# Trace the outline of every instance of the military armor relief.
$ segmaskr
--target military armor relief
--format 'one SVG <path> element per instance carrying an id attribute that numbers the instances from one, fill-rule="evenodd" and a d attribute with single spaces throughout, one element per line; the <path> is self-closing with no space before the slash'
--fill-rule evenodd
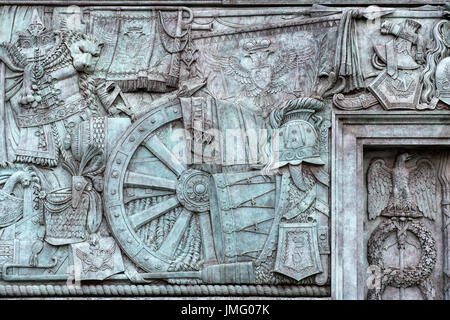
<path id="1" fill-rule="evenodd" d="M 45 1 L 28 2 L 0 1 L 0 296 L 85 296 L 273 296 L 345 298 L 348 292 L 362 292 L 357 299 L 447 299 L 449 174 L 448 129 L 442 127 L 437 137 L 419 138 L 414 134 L 428 131 L 427 123 L 444 124 L 449 118 L 448 82 L 450 78 L 448 5 L 437 1 L 411 9 L 399 0 L 397 5 L 348 7 L 287 2 L 280 8 L 265 6 L 263 0 L 216 1 L 215 6 L 195 0 L 179 5 L 126 4 L 76 3 Z M 358 192 L 351 194 L 364 209 L 358 215 L 360 223 L 342 222 L 338 193 L 344 177 L 354 171 L 339 172 L 339 160 L 357 153 L 354 149 L 340 150 L 338 143 L 349 140 L 337 133 L 344 127 L 338 120 L 343 116 L 353 117 L 352 124 L 379 122 L 386 135 L 383 148 L 373 142 L 358 155 Z M 365 249 L 354 258 L 360 268 L 354 274 L 360 281 L 341 280 L 345 272 L 339 265 L 347 257 L 339 245 L 344 224 L 352 229 L 348 237 L 359 236 Z M 391 114 L 417 126 L 417 132 L 399 139 Z"/>

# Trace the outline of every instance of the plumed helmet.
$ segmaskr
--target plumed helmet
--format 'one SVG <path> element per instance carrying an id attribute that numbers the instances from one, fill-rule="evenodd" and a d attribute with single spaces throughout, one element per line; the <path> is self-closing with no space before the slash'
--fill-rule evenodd
<path id="1" fill-rule="evenodd" d="M 319 165 L 323 165 L 324 163 L 319 154 L 319 136 L 317 128 L 317 119 L 320 117 L 314 117 L 315 112 L 320 111 L 325 108 L 325 104 L 321 101 L 313 98 L 300 98 L 289 101 L 285 106 L 278 110 L 274 110 L 270 115 L 270 124 L 273 129 L 271 151 L 269 166 L 270 170 L 284 166 L 287 164 L 297 165 L 303 162 Z"/>

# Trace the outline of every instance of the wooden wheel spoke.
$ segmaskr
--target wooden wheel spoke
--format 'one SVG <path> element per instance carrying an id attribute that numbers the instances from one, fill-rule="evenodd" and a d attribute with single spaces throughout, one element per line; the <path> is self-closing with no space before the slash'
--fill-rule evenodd
<path id="1" fill-rule="evenodd" d="M 179 205 L 179 202 L 176 196 L 172 196 L 164 201 L 156 204 L 147 209 L 137 213 L 129 217 L 132 227 L 136 229 L 142 226 L 156 218 L 173 209 Z"/>
<path id="2" fill-rule="evenodd" d="M 127 187 L 135 187 L 152 188 L 176 191 L 176 181 L 164 178 L 154 176 L 141 173 L 131 172 L 133 171 L 127 171 L 124 181 L 124 185 Z"/>
<path id="3" fill-rule="evenodd" d="M 180 242 L 189 224 L 190 220 L 192 216 L 192 212 L 185 209 L 183 209 L 174 224 L 166 238 L 158 250 L 158 253 L 170 258 L 173 257 Z"/>
<path id="4" fill-rule="evenodd" d="M 156 135 L 152 135 L 144 144 L 147 149 L 151 152 L 162 162 L 173 172 L 179 177 L 186 168 L 186 166 L 182 163 L 180 161 L 162 142 Z"/>

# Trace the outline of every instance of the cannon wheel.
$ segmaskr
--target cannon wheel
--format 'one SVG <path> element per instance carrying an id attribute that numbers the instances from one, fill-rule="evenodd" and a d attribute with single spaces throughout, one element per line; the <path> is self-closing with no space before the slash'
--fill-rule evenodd
<path id="1" fill-rule="evenodd" d="M 115 238 L 126 255 L 139 266 L 149 272 L 156 272 L 167 271 L 174 257 L 178 245 L 193 215 L 198 213 L 204 255 L 203 260 L 213 264 L 216 259 L 213 245 L 209 213 L 209 174 L 190 168 L 173 153 L 163 140 L 157 135 L 161 128 L 173 122 L 181 123 L 182 114 L 181 105 L 177 101 L 172 104 L 159 107 L 146 114 L 130 126 L 117 142 L 109 157 L 105 174 L 104 196 L 106 217 Z M 164 215 L 175 208 L 182 209 L 161 245 L 156 250 L 149 247 L 138 234 L 137 230 L 151 221 Z M 164 193 L 167 197 L 162 201 L 152 205 L 144 210 L 130 215 L 125 206 L 127 188 L 139 188 L 150 193 Z M 133 171 L 130 165 L 134 160 L 139 148 L 146 148 L 158 166 L 163 165 L 166 170 L 171 172 L 172 177 L 161 176 L 161 171 L 152 166 L 146 166 L 138 172 Z"/>

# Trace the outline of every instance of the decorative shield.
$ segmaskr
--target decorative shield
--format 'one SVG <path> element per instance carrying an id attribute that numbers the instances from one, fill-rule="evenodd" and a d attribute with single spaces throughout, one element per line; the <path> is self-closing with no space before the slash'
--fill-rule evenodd
<path id="1" fill-rule="evenodd" d="M 75 278 L 80 277 L 80 280 L 103 280 L 112 275 L 124 271 L 124 266 L 120 250 L 114 239 L 111 237 L 107 237 L 103 238 L 100 238 L 96 244 L 90 244 L 87 242 L 83 242 L 71 245 L 72 248 L 73 258 L 75 269 Z"/>
<path id="2" fill-rule="evenodd" d="M 254 82 L 260 89 L 264 89 L 271 83 L 272 77 L 272 67 L 268 65 L 260 67 L 256 68 L 255 68 L 251 70 L 251 76 Z"/>
<path id="3" fill-rule="evenodd" d="M 450 105 L 450 56 L 444 59 L 437 65 L 435 74 L 436 80 L 436 87 L 438 91 L 439 95 L 439 99 L 445 103 Z"/>
<path id="4" fill-rule="evenodd" d="M 275 267 L 275 271 L 290 277 L 298 281 L 312 275 L 322 272 L 322 268 L 319 251 L 317 237 L 317 228 L 316 224 L 304 223 L 280 223 L 279 232 L 279 237 Z"/>
<path id="5" fill-rule="evenodd" d="M 418 104 L 423 84 L 419 80 L 420 71 L 414 70 L 398 70 L 398 75 L 395 79 L 388 74 L 387 71 L 382 72 L 368 87 L 368 88 L 378 100 L 383 107 L 388 110 L 395 109 L 416 109 Z"/>

